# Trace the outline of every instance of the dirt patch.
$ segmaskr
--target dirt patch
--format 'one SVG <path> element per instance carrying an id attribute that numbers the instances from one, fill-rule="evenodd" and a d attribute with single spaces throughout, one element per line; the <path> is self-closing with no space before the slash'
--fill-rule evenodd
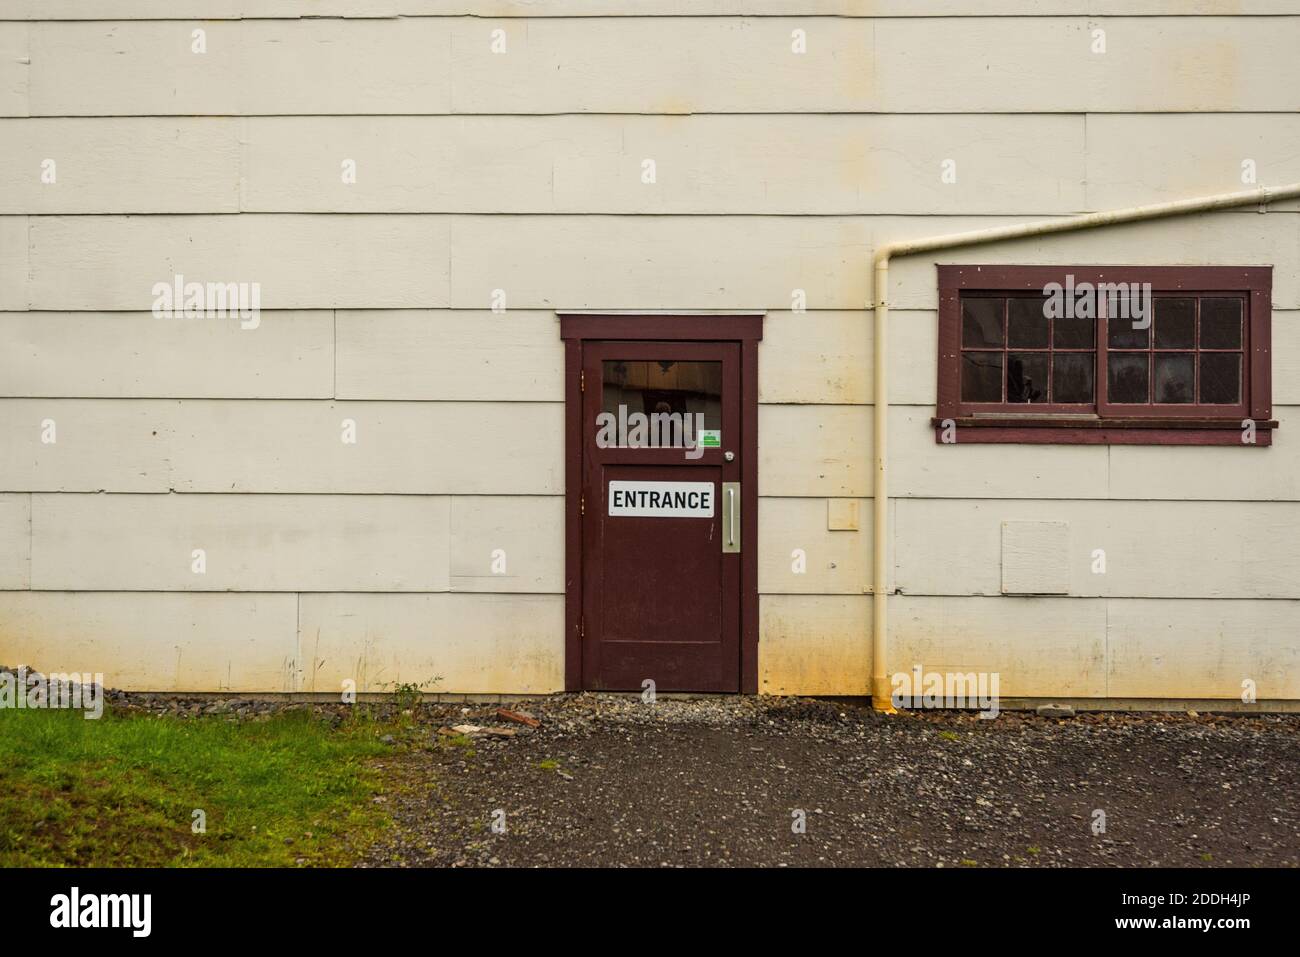
<path id="1" fill-rule="evenodd" d="M 797 699 L 725 698 L 645 704 L 635 698 L 574 694 L 527 706 L 543 723 L 536 731 L 496 717 L 495 706 L 423 706 L 420 731 L 430 744 L 385 761 L 396 828 L 362 862 L 374 866 L 744 866 L 897 865 L 908 866 L 1300 866 L 1300 716 L 1254 716 L 1093 714 L 1058 720 L 1011 712 L 990 721 L 953 713 L 881 715 L 865 708 Z M 452 724 L 516 728 L 513 738 L 439 735 L 435 728 Z"/>

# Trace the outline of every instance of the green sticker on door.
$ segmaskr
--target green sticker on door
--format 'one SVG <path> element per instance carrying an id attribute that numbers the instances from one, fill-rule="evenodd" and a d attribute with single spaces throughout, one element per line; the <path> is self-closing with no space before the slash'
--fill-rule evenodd
<path id="1" fill-rule="evenodd" d="M 721 429 L 701 429 L 698 433 L 698 440 L 697 445 L 701 448 L 711 448 L 715 449 L 721 447 Z"/>

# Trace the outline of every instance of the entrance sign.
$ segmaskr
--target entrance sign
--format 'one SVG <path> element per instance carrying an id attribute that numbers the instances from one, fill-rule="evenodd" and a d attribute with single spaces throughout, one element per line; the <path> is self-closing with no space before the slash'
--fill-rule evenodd
<path id="1" fill-rule="evenodd" d="M 639 517 L 712 518 L 715 510 L 714 506 L 715 484 L 709 482 L 609 481 L 609 516 Z"/>

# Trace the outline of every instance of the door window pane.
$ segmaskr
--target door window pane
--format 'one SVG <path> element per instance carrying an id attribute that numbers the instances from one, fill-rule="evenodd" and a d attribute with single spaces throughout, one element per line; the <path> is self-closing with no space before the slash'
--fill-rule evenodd
<path id="1" fill-rule="evenodd" d="M 698 429 L 722 429 L 722 361 L 610 359 L 603 361 L 602 412 L 611 413 L 617 422 L 627 422 L 626 432 L 621 425 L 617 447 L 684 447 L 686 435 L 698 442 Z M 638 421 L 645 422 L 644 440 L 638 440 L 635 426 Z M 631 418 L 635 413 L 643 419 Z"/>

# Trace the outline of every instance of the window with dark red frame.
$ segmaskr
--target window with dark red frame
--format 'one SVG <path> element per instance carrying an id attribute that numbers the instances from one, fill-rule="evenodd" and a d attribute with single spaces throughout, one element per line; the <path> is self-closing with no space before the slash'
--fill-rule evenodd
<path id="1" fill-rule="evenodd" d="M 1270 445 L 1271 439 L 1270 358 L 1271 267 L 1116 267 L 940 266 L 939 369 L 936 439 L 941 442 L 1006 442 Z"/>

